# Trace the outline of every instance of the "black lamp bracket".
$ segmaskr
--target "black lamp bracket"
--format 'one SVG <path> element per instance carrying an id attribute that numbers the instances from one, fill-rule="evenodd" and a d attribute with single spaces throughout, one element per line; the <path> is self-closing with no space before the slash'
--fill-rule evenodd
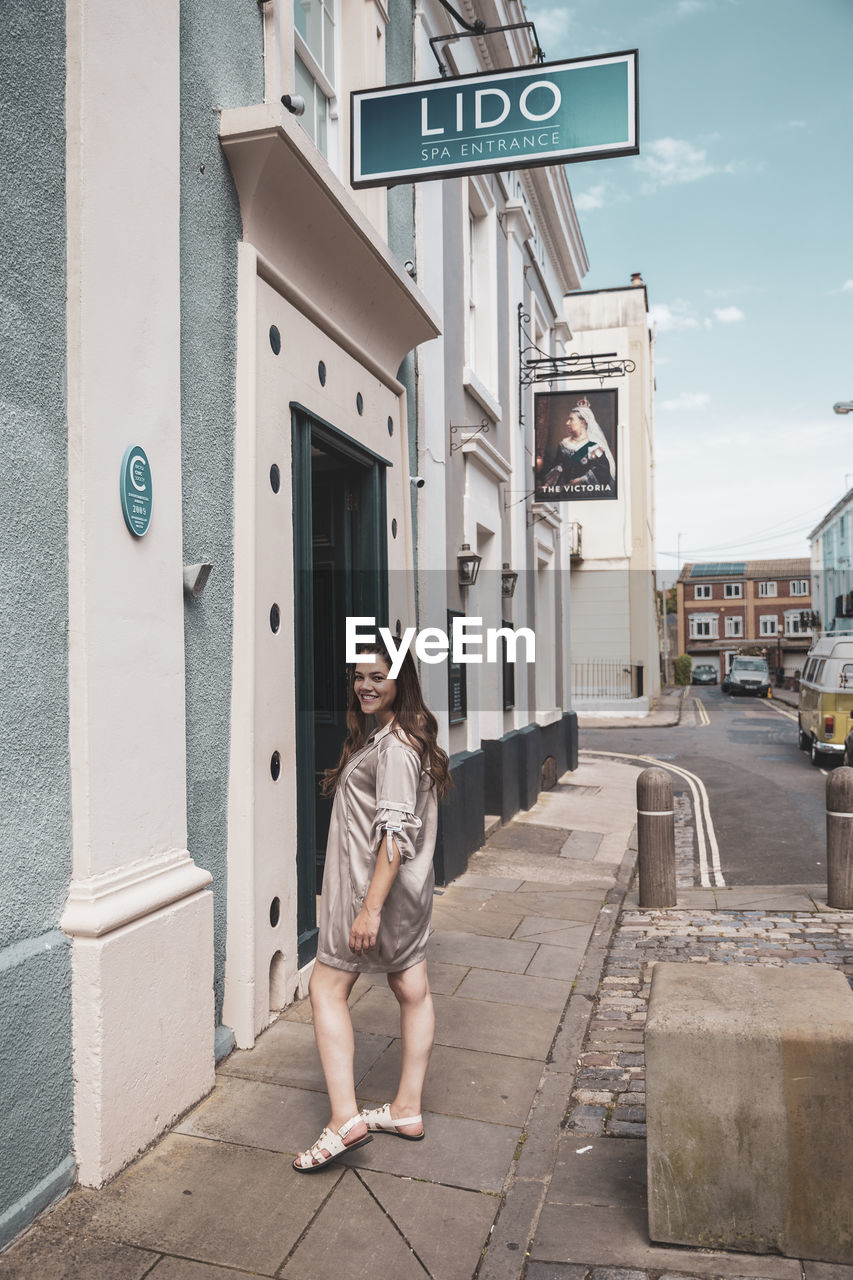
<path id="1" fill-rule="evenodd" d="M 526 29 L 530 31 L 535 63 L 540 65 L 544 60 L 544 54 L 540 46 L 534 23 L 529 21 L 492 27 L 486 27 L 481 19 L 473 24 L 464 24 L 468 29 L 446 35 L 440 35 L 430 38 L 430 46 L 438 64 L 440 74 L 442 78 L 458 78 L 450 76 L 447 64 L 443 61 L 437 45 L 443 46 L 463 38 L 476 38 L 513 30 Z M 462 20 L 455 11 L 450 10 L 461 24 Z"/>
<path id="2" fill-rule="evenodd" d="M 518 310 L 519 383 L 519 406 L 523 404 L 522 392 L 525 388 L 545 383 L 552 384 L 557 381 L 575 379 L 598 379 L 602 386 L 606 379 L 620 377 L 635 371 L 636 366 L 633 360 L 619 357 L 617 353 L 571 354 L 556 356 L 543 351 L 533 340 L 527 327 L 530 323 L 530 317 L 519 303 Z M 524 421 L 523 412 L 520 407 L 520 421 Z"/>
<path id="3" fill-rule="evenodd" d="M 452 440 L 453 433 L 460 431 L 464 431 L 470 433 L 468 439 L 472 438 L 482 433 L 485 434 L 489 432 L 490 426 L 488 419 L 484 417 L 479 424 L 450 424 L 451 439 L 450 448 L 451 455 L 457 450 L 461 448 L 466 441 L 457 443 Z"/>

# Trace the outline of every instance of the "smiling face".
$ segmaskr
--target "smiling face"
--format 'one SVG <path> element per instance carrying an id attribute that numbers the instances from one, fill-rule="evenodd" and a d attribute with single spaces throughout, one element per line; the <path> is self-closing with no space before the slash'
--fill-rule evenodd
<path id="1" fill-rule="evenodd" d="M 364 715 L 375 715 L 378 725 L 383 726 L 393 718 L 398 683 L 390 678 L 388 664 L 378 655 L 365 655 L 354 668 L 353 687 Z"/>

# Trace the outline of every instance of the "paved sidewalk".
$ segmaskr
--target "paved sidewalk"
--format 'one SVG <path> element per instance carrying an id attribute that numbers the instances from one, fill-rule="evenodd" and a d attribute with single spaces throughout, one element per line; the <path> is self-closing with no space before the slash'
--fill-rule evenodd
<path id="1" fill-rule="evenodd" d="M 510 1172 L 536 1152 L 537 1195 L 543 1197 L 570 1091 L 577 1048 L 548 1066 L 549 1053 L 592 936 L 598 968 L 616 909 L 599 914 L 623 864 L 623 890 L 634 854 L 625 856 L 635 821 L 635 767 L 595 762 L 569 774 L 530 811 L 498 831 L 472 859 L 468 873 L 436 896 L 429 966 L 437 1014 L 437 1037 L 424 1100 L 427 1141 L 413 1145 L 385 1135 L 314 1176 L 299 1175 L 290 1168 L 293 1155 L 317 1137 L 329 1114 L 306 1001 L 290 1009 L 261 1037 L 252 1052 L 234 1052 L 219 1068 L 215 1091 L 151 1150 L 100 1192 L 77 1188 L 0 1259 L 1 1280 L 237 1280 L 247 1274 L 301 1280 L 376 1280 L 468 1280 L 497 1247 L 512 1276 L 520 1274 L 534 1217 L 518 1217 L 514 1198 L 491 1231 Z M 393 1091 L 399 1064 L 397 1005 L 385 982 L 361 979 L 352 994 L 359 1100 L 382 1103 Z M 597 970 L 586 984 L 594 993 Z"/>
<path id="2" fill-rule="evenodd" d="M 634 841 L 636 767 L 598 758 L 567 775 L 528 812 L 495 832 L 472 860 L 468 873 L 436 896 L 430 963 L 438 1032 L 425 1095 L 426 1142 L 412 1145 L 385 1135 L 310 1178 L 291 1170 L 292 1155 L 315 1139 L 328 1115 L 306 1002 L 289 1009 L 248 1052 L 234 1052 L 219 1068 L 215 1091 L 156 1146 L 99 1193 L 77 1188 L 0 1259 L 0 1280 L 238 1280 L 248 1275 L 303 1280 L 654 1280 L 752 1277 L 773 1280 L 853 1280 L 853 1269 L 785 1259 L 650 1245 L 646 1231 L 643 1034 L 651 966 L 656 959 L 742 963 L 831 963 L 853 974 L 853 913 L 827 912 L 823 886 L 778 890 L 680 890 L 678 911 L 640 912 L 628 887 L 636 857 Z M 399 1063 L 397 1007 L 386 984 L 361 978 L 352 994 L 359 1100 L 379 1103 L 391 1096 Z"/>
<path id="3" fill-rule="evenodd" d="M 662 688 L 659 700 L 646 716 L 628 715 L 619 716 L 582 713 L 578 715 L 578 723 L 581 728 L 651 728 L 670 727 L 680 723 L 684 700 L 688 695 L 690 686 L 666 686 Z"/>

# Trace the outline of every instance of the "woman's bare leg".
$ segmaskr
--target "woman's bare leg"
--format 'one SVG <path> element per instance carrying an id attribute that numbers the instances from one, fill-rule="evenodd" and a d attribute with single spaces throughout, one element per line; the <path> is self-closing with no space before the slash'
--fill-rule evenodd
<path id="1" fill-rule="evenodd" d="M 354 1035 L 347 1000 L 358 974 L 334 968 L 316 961 L 309 984 L 309 994 L 312 1008 L 314 1032 L 329 1097 L 331 1114 L 329 1127 L 336 1132 L 359 1111 L 356 1100 L 354 1078 Z M 364 1136 L 367 1131 L 362 1121 L 347 1133 L 347 1145 Z"/>
<path id="2" fill-rule="evenodd" d="M 401 1020 L 402 1056 L 401 1076 L 396 1096 L 390 1105 L 392 1117 L 396 1118 L 420 1114 L 423 1086 L 434 1039 L 434 1011 L 427 975 L 426 960 L 406 970 L 388 974 L 387 980 L 399 1003 Z M 422 1125 L 405 1126 L 402 1131 L 413 1136 L 422 1131 Z"/>

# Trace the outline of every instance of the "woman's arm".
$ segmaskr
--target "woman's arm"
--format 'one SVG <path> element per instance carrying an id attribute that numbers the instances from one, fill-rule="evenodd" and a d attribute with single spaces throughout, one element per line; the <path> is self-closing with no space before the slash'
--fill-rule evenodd
<path id="1" fill-rule="evenodd" d="M 349 940 L 350 949 L 356 954 L 369 951 L 375 947 L 381 921 L 381 911 L 398 873 L 401 861 L 399 851 L 391 833 L 386 833 L 379 850 L 373 875 L 362 906 L 353 923 Z"/>

